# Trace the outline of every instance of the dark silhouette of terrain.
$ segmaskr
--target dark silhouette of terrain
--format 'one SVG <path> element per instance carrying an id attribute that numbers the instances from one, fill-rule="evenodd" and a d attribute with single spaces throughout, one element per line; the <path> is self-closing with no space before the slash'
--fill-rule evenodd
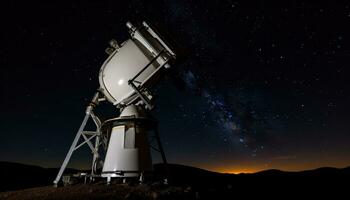
<path id="1" fill-rule="evenodd" d="M 58 171 L 58 168 L 45 168 L 15 163 L 4 162 L 0 162 L 0 199 L 218 199 L 231 199 L 236 196 L 253 197 L 277 197 L 283 199 L 292 197 L 299 198 L 305 198 L 305 195 L 315 196 L 322 195 L 329 195 L 334 199 L 340 195 L 346 194 L 350 179 L 350 167 L 341 169 L 333 168 L 322 168 L 299 172 L 286 172 L 278 170 L 270 170 L 249 174 L 227 174 L 214 172 L 192 167 L 174 164 L 169 164 L 167 169 L 161 164 L 154 165 L 154 177 L 144 184 L 132 183 L 124 184 L 116 183 L 106 187 L 105 180 L 97 181 L 93 183 L 85 184 L 81 183 L 64 187 L 56 188 L 52 187 L 52 183 Z M 162 184 L 161 178 L 167 170 L 169 185 Z M 65 173 L 75 173 L 79 170 L 67 169 Z"/>
<path id="2" fill-rule="evenodd" d="M 44 168 L 37 166 L 23 164 L 10 162 L 0 162 L 0 192 L 4 191 L 21 189 L 42 186 L 46 186 L 52 184 L 53 181 L 58 172 L 59 168 Z M 68 173 L 75 173 L 79 170 L 74 169 L 67 168 L 65 172 Z"/>

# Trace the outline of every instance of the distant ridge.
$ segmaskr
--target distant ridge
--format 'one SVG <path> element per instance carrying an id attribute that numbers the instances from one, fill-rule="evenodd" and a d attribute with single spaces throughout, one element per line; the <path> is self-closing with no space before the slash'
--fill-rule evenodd
<path id="1" fill-rule="evenodd" d="M 3 191 L 14 190 L 28 188 L 33 187 L 44 186 L 52 184 L 54 178 L 58 171 L 58 168 L 45 168 L 38 166 L 18 163 L 2 161 L 0 161 L 0 192 Z M 78 171 L 78 170 L 68 168 L 66 171 L 68 173 L 74 173 Z"/>
<path id="2" fill-rule="evenodd" d="M 264 186 L 268 181 L 271 186 L 279 187 L 281 184 L 286 186 L 292 184 L 292 182 L 299 181 L 299 186 L 306 185 L 320 185 L 322 187 L 328 184 L 332 184 L 341 180 L 346 181 L 350 180 L 350 167 L 348 167 L 341 169 L 326 167 L 298 172 L 285 172 L 280 170 L 272 169 L 249 174 L 231 174 L 215 172 L 210 171 L 194 167 L 176 164 L 168 164 L 167 171 L 163 164 L 154 164 L 154 177 L 160 177 L 166 172 L 167 172 L 169 180 L 173 185 L 190 185 L 195 188 L 205 188 L 228 187 L 232 187 L 244 189 L 252 187 L 252 185 L 260 185 Z M 10 162 L 4 162 L 0 161 L 0 192 L 42 186 L 52 185 L 52 182 L 57 174 L 59 168 L 45 168 L 37 166 Z M 67 169 L 64 173 L 75 173 L 79 171 L 75 169 Z"/>

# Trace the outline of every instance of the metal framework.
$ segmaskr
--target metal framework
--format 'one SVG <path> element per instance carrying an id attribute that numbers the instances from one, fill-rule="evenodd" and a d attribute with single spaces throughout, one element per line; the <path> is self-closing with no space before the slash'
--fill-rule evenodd
<path id="1" fill-rule="evenodd" d="M 100 158 L 100 146 L 103 145 L 107 146 L 107 140 L 106 136 L 102 135 L 101 128 L 101 122 L 99 118 L 94 114 L 93 109 L 99 102 L 105 100 L 99 98 L 101 93 L 97 92 L 94 96 L 91 101 L 87 107 L 85 112 L 85 116 L 79 128 L 71 146 L 66 156 L 56 177 L 54 181 L 54 184 L 56 187 L 62 176 L 67 166 L 74 151 L 78 150 L 81 147 L 87 144 L 93 154 L 92 158 L 91 175 L 95 175 L 96 169 L 98 164 L 98 160 L 102 161 Z M 89 118 L 92 119 L 96 127 L 96 131 L 88 131 L 84 130 Z M 84 141 L 79 144 L 78 143 L 82 137 Z"/>

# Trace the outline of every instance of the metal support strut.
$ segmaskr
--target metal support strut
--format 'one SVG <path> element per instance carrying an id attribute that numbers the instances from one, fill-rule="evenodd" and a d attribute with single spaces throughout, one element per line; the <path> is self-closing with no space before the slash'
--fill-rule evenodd
<path id="1" fill-rule="evenodd" d="M 158 127 L 155 127 L 153 131 L 154 131 L 154 135 L 152 136 L 152 140 L 148 143 L 150 143 L 151 150 L 152 149 L 157 152 L 160 153 L 163 163 L 164 169 L 164 174 L 163 176 L 164 184 L 168 184 L 168 180 L 169 174 L 168 164 L 164 151 L 159 134 L 158 129 Z M 153 140 L 154 138 L 157 146 L 158 147 L 156 147 L 151 144 Z"/>
<path id="2" fill-rule="evenodd" d="M 99 157 L 98 152 L 98 146 L 100 145 L 95 144 L 95 149 L 90 140 L 94 137 L 96 137 L 96 142 L 99 142 L 98 138 L 100 137 L 100 128 L 101 124 L 98 118 L 94 115 L 93 111 L 94 107 L 98 104 L 99 100 L 99 92 L 97 92 L 92 99 L 90 103 L 87 107 L 85 113 L 86 113 L 84 118 L 79 128 L 72 144 L 66 156 L 56 177 L 53 183 L 56 188 L 58 186 L 57 185 L 61 178 L 63 173 L 66 168 L 73 153 L 76 150 L 85 144 L 88 144 L 92 151 L 94 155 L 93 154 L 93 159 L 94 161 Z M 96 132 L 88 131 L 84 135 L 84 129 L 86 125 L 88 120 L 91 117 L 94 121 L 96 125 L 97 129 L 97 131 Z M 85 141 L 78 145 L 78 142 L 82 135 Z M 89 139 L 85 136 L 88 135 L 92 135 Z"/>

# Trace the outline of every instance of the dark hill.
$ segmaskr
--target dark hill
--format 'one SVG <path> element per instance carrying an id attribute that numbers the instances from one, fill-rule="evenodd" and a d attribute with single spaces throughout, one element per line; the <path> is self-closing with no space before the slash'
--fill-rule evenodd
<path id="1" fill-rule="evenodd" d="M 37 166 L 23 164 L 10 162 L 0 162 L 0 191 L 14 190 L 33 187 L 51 185 L 58 171 L 58 168 L 44 168 Z M 66 169 L 66 173 L 75 173 L 79 170 L 71 169 Z"/>
<path id="2" fill-rule="evenodd" d="M 0 186 L 1 191 L 17 190 L 12 192 L 4 192 L 0 193 L 0 199 L 102 199 L 213 199 L 233 199 L 228 197 L 232 197 L 238 195 L 243 195 L 246 197 L 254 197 L 258 195 L 261 197 L 268 197 L 283 194 L 282 198 L 293 197 L 300 197 L 306 194 L 316 195 L 325 194 L 333 195 L 334 198 L 342 194 L 346 194 L 348 182 L 350 179 L 350 167 L 342 169 L 330 168 L 323 168 L 299 172 L 285 172 L 278 170 L 269 170 L 251 174 L 230 174 L 218 173 L 192 167 L 174 164 L 169 164 L 167 169 L 161 164 L 154 165 L 154 180 L 148 182 L 142 185 L 133 183 L 127 184 L 113 184 L 107 187 L 104 180 L 98 182 L 87 184 L 79 184 L 65 187 L 53 188 L 51 184 L 59 169 L 48 169 L 40 167 L 6 162 L 0 162 Z M 159 180 L 162 175 L 167 171 L 170 185 L 163 185 Z M 70 168 L 66 173 L 75 173 L 78 171 Z M 21 190 L 17 189 L 36 187 L 31 189 Z"/>

